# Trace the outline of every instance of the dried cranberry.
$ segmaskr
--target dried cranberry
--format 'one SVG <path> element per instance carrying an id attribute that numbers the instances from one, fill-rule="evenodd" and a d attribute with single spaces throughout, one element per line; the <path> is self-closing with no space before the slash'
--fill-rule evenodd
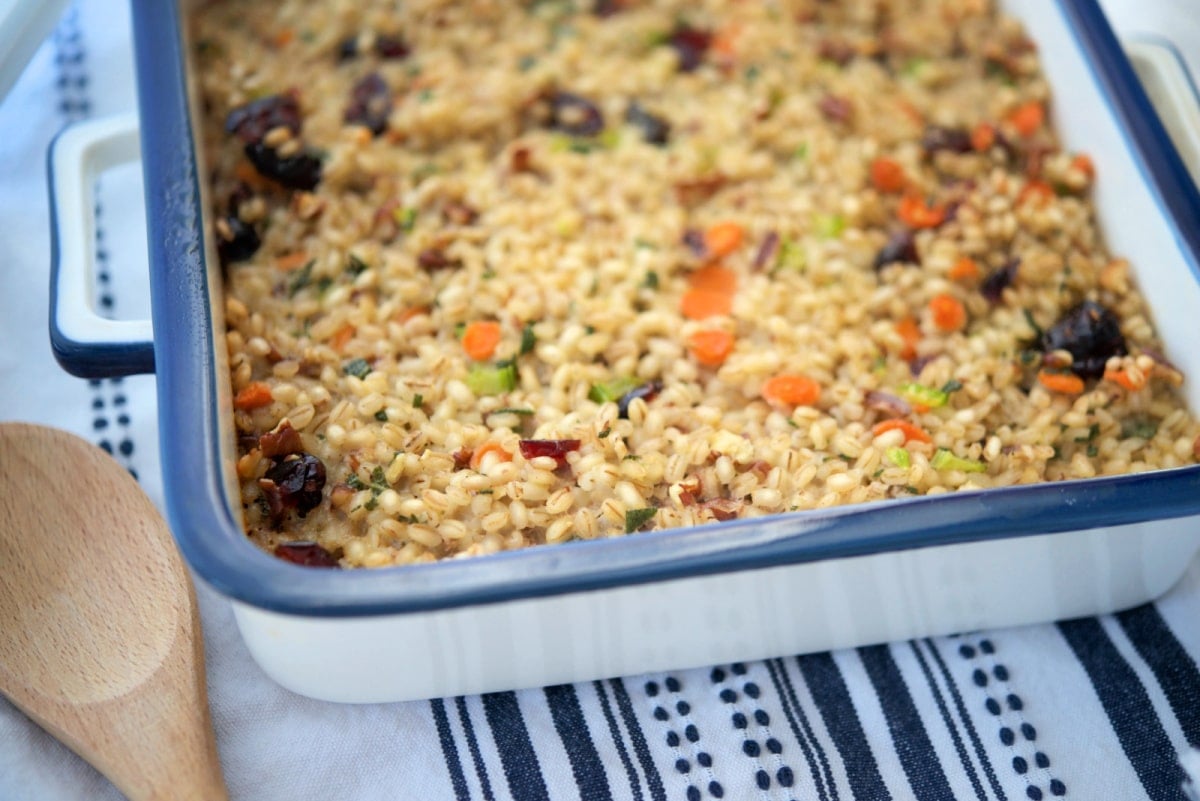
<path id="1" fill-rule="evenodd" d="M 347 123 L 361 125 L 371 130 L 376 136 L 386 130 L 393 105 L 391 91 L 385 80 L 375 71 L 361 78 L 352 89 L 350 103 L 344 112 L 344 118 Z"/>
<path id="2" fill-rule="evenodd" d="M 698 68 L 703 61 L 706 53 L 712 42 L 712 35 L 710 31 L 691 27 L 685 24 L 679 24 L 670 35 L 667 42 L 676 52 L 679 64 L 679 70 L 683 72 L 691 72 Z"/>
<path id="3" fill-rule="evenodd" d="M 297 541 L 278 544 L 274 550 L 274 556 L 288 562 L 307 567 L 330 568 L 338 568 L 339 564 L 332 554 L 322 546 L 314 542 Z"/>
<path id="4" fill-rule="evenodd" d="M 572 136 L 593 136 L 601 132 L 605 125 L 603 115 L 597 106 L 582 96 L 567 92 L 556 92 L 548 97 L 551 110 L 550 126 Z"/>
<path id="5" fill-rule="evenodd" d="M 765 236 L 756 252 L 752 261 L 751 268 L 756 271 L 762 270 L 767 264 L 773 260 L 779 249 L 780 241 L 780 235 L 775 231 L 770 231 Z"/>
<path id="6" fill-rule="evenodd" d="M 1117 316 L 1101 304 L 1091 301 L 1085 301 L 1070 310 L 1042 335 L 1042 347 L 1044 351 L 1068 350 L 1074 359 L 1070 369 L 1082 378 L 1098 378 L 1104 373 L 1106 361 L 1111 357 L 1125 355 L 1127 351 L 1125 339 L 1121 331 Z"/>
<path id="7" fill-rule="evenodd" d="M 343 62 L 355 59 L 359 55 L 358 36 L 354 35 L 342 40 L 337 47 L 337 57 L 339 62 Z"/>
<path id="8" fill-rule="evenodd" d="M 832 122 L 845 123 L 849 121 L 853 115 L 853 106 L 848 99 L 834 95 L 825 95 L 818 103 L 818 108 L 823 115 Z"/>
<path id="9" fill-rule="evenodd" d="M 874 269 L 878 271 L 889 265 L 897 263 L 915 265 L 919 265 L 920 261 L 913 232 L 908 229 L 903 229 L 893 233 L 878 253 L 874 262 Z"/>
<path id="10" fill-rule="evenodd" d="M 1013 284 L 1018 272 L 1020 260 L 1015 258 L 1008 261 L 1005 265 L 989 274 L 984 280 L 980 287 L 981 294 L 992 304 L 998 303 L 1002 300 L 1004 290 Z"/>
<path id="11" fill-rule="evenodd" d="M 623 10 L 627 0 L 595 0 L 592 8 L 592 12 L 595 16 L 602 17 L 606 17 L 611 16 Z"/>
<path id="12" fill-rule="evenodd" d="M 579 439 L 564 439 L 562 440 L 520 440 L 519 447 L 522 456 L 527 459 L 546 456 L 554 458 L 559 469 L 567 466 L 566 454 L 578 450 L 581 443 Z"/>
<path id="13" fill-rule="evenodd" d="M 261 240 L 254 227 L 244 222 L 233 213 L 224 217 L 217 226 L 217 248 L 220 263 L 224 266 L 232 263 L 248 259 L 260 248 Z"/>
<path id="14" fill-rule="evenodd" d="M 671 125 L 662 118 L 646 111 L 635 101 L 630 103 L 626 113 L 626 121 L 641 130 L 643 140 L 648 143 L 661 146 L 668 143 Z"/>
<path id="15" fill-rule="evenodd" d="M 843 40 L 833 39 L 823 39 L 818 46 L 818 54 L 821 59 L 829 61 L 843 67 L 857 56 L 857 49 L 851 44 Z"/>
<path id="16" fill-rule="evenodd" d="M 443 216 L 446 221 L 458 225 L 471 225 L 477 220 L 479 212 L 469 204 L 459 201 L 452 200 L 447 202 L 442 211 Z"/>
<path id="17" fill-rule="evenodd" d="M 225 131 L 235 135 L 246 145 L 260 143 L 267 132 L 279 127 L 286 127 L 295 135 L 299 134 L 301 127 L 301 117 L 298 103 L 295 96 L 289 93 L 268 96 L 255 100 L 231 110 L 226 118 Z"/>
<path id="18" fill-rule="evenodd" d="M 453 259 L 448 256 L 443 248 L 437 247 L 432 247 L 422 250 L 418 255 L 418 266 L 423 270 L 427 272 L 435 272 L 441 270 L 460 266 L 462 264 L 457 260 Z"/>
<path id="19" fill-rule="evenodd" d="M 629 404 L 638 397 L 648 402 L 656 397 L 662 391 L 663 385 L 659 380 L 654 380 L 631 390 L 624 394 L 618 401 L 618 414 L 619 418 L 628 419 Z"/>
<path id="20" fill-rule="evenodd" d="M 972 152 L 973 148 L 970 133 L 965 129 L 936 126 L 928 126 L 925 131 L 922 140 L 922 146 L 926 152 L 931 154 L 940 151 L 945 151 L 962 154 Z"/>
<path id="21" fill-rule="evenodd" d="M 708 254 L 707 246 L 704 237 L 703 232 L 697 229 L 691 228 L 685 230 L 681 238 L 681 242 L 687 247 L 692 254 L 698 258 L 705 258 Z"/>
<path id="22" fill-rule="evenodd" d="M 397 35 L 385 35 L 377 35 L 375 42 L 375 51 L 382 59 L 389 60 L 396 60 L 406 58 L 410 53 L 410 47 L 404 39 Z"/>
<path id="23" fill-rule="evenodd" d="M 307 453 L 301 453 L 275 463 L 258 482 L 268 503 L 273 517 L 279 518 L 287 509 L 295 509 L 302 518 L 321 503 L 323 490 L 326 480 L 325 465 L 316 457 Z"/>
<path id="24" fill-rule="evenodd" d="M 304 150 L 294 155 L 281 157 L 276 149 L 268 147 L 260 142 L 252 142 L 245 145 L 245 152 L 249 160 L 261 174 L 276 181 L 289 188 L 308 190 L 315 188 L 320 181 L 322 172 L 322 162 L 312 151 Z"/>

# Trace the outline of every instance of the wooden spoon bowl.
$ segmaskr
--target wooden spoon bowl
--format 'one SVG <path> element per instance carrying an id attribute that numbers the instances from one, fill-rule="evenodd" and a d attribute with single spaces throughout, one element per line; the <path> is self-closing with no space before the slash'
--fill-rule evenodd
<path id="1" fill-rule="evenodd" d="M 0 691 L 27 715 L 103 773 L 132 801 L 155 799 L 227 799 L 217 756 L 207 700 L 202 642 L 193 586 L 163 518 L 129 473 L 100 449 L 66 432 L 26 424 L 0 424 L 0 619 Z"/>

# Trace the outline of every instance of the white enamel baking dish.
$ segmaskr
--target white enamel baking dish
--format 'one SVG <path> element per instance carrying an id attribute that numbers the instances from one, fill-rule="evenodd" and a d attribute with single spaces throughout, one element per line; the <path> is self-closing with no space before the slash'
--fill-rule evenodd
<path id="1" fill-rule="evenodd" d="M 88 187 L 97 170 L 139 154 L 136 118 L 109 119 L 70 129 L 54 143 L 50 167 L 56 219 L 51 334 L 58 358 L 70 371 L 89 376 L 156 370 L 168 515 L 180 549 L 199 576 L 231 599 L 245 642 L 266 673 L 297 693 L 342 702 L 381 702 L 517 688 L 829 649 L 913 637 L 1094 614 L 1136 605 L 1167 591 L 1200 549 L 1200 466 L 1129 476 L 910 499 L 555 546 L 433 564 L 365 571 L 311 570 L 284 563 L 250 545 L 240 528 L 232 470 L 234 444 L 221 332 L 220 271 L 205 232 L 203 190 L 178 7 L 162 0 L 133 0 L 141 116 L 140 151 L 145 176 L 154 323 L 102 321 L 87 302 L 91 255 Z M 1171 359 L 1190 379 L 1185 391 L 1192 410 L 1200 410 L 1200 349 L 1195 347 L 1200 296 L 1200 196 L 1094 0 L 1007 0 L 1001 4 L 1032 33 L 1055 91 L 1054 119 L 1068 148 L 1090 152 L 1101 169 L 1095 197 L 1110 247 L 1133 262 Z M 1196 154 L 1195 93 L 1171 55 L 1144 46 L 1137 58 L 1170 105 L 1181 145 Z"/>

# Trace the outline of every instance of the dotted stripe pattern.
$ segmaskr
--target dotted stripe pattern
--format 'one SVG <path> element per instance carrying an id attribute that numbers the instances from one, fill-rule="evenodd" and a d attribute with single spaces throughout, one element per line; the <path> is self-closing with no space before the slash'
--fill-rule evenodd
<path id="1" fill-rule="evenodd" d="M 964 637 L 958 646 L 958 655 L 973 668 L 971 674 L 972 684 L 984 694 L 984 708 L 994 718 L 1000 743 L 1014 751 L 1011 763 L 1012 770 L 1026 781 L 1026 796 L 1033 801 L 1041 801 L 1048 796 L 1065 797 L 1067 792 L 1066 784 L 1051 774 L 1049 757 L 1036 746 L 1037 730 L 1024 716 L 1024 703 L 1010 684 L 1010 670 L 999 661 L 994 642 L 987 638 Z"/>
<path id="2" fill-rule="evenodd" d="M 92 107 L 86 50 L 77 7 L 71 6 L 65 14 L 54 34 L 56 81 L 59 110 L 65 125 L 91 117 Z M 106 380 L 92 379 L 88 383 L 91 394 L 92 429 L 98 446 L 116 458 L 137 479 L 137 473 L 133 461 L 135 447 L 131 434 L 131 419 L 128 408 L 128 400 L 121 377 Z M 95 219 L 96 301 L 101 314 L 114 315 L 117 301 L 113 292 L 109 250 L 106 244 L 102 204 L 97 200 L 94 210 Z"/>
<path id="3" fill-rule="evenodd" d="M 706 791 L 709 797 L 723 799 L 726 791 L 713 772 L 714 757 L 701 746 L 700 731 L 691 717 L 691 704 L 684 698 L 682 681 L 676 676 L 668 675 L 663 678 L 662 685 L 652 680 L 645 682 L 644 692 L 654 706 L 652 714 L 655 720 L 668 726 L 664 737 L 666 745 L 671 748 L 675 757 L 674 768 L 681 775 L 688 776 L 690 781 L 685 791 L 686 801 L 701 801 Z M 677 725 L 671 725 L 677 719 Z"/>
<path id="4" fill-rule="evenodd" d="M 772 732 L 770 715 L 758 703 L 761 693 L 759 685 L 748 677 L 747 667 L 742 663 L 735 663 L 729 666 L 728 672 L 721 668 L 714 668 L 709 677 L 718 690 L 718 698 L 731 707 L 731 725 L 743 734 L 742 753 L 753 762 L 755 786 L 765 793 L 772 788 L 772 779 L 779 787 L 790 791 L 796 783 L 795 771 L 785 762 L 783 755 L 784 745 Z"/>

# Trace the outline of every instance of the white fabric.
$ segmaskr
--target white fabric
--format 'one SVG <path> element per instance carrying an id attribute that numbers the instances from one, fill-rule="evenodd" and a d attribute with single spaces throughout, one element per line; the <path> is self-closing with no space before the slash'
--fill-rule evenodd
<path id="1" fill-rule="evenodd" d="M 1068 799 L 1145 799 L 1155 778 L 1139 774 L 1129 740 L 1122 740 L 1093 683 L 1060 629 L 1052 625 L 836 653 L 831 663 L 853 700 L 852 718 L 866 735 L 858 752 L 828 701 L 837 694 L 819 684 L 815 663 L 790 660 L 674 673 L 573 687 L 586 732 L 565 733 L 561 710 L 541 689 L 516 694 L 516 718 L 493 699 L 347 707 L 303 699 L 276 686 L 257 669 L 238 635 L 228 603 L 202 585 L 197 587 L 205 636 L 211 702 L 220 755 L 233 798 L 260 801 L 279 799 L 514 798 L 571 798 L 710 798 L 843 798 L 873 786 L 876 798 L 937 797 L 939 767 L 955 799 L 1052 797 L 1060 781 Z M 43 47 L 0 111 L 0 419 L 40 422 L 71 430 L 93 441 L 107 440 L 161 507 L 154 387 L 151 377 L 93 384 L 66 375 L 53 360 L 47 338 L 49 223 L 44 172 L 46 145 L 62 124 L 53 46 Z M 111 784 L 0 699 L 0 801 L 119 800 Z M 130 169 L 102 180 L 99 197 L 118 317 L 141 316 L 147 310 L 138 173 Z M 75 22 L 85 38 L 92 115 L 134 108 L 134 96 L 126 3 L 80 0 Z M 1183 776 L 1173 751 L 1185 752 L 1192 718 L 1173 708 L 1170 694 L 1114 617 L 1099 626 L 1143 688 L 1170 748 L 1154 765 L 1167 774 L 1157 786 L 1179 789 Z M 1157 609 L 1188 654 L 1177 666 L 1194 671 L 1200 643 L 1200 562 Z M 923 728 L 935 756 L 914 779 L 904 763 Z M 1160 0 L 1158 14 L 1138 19 L 1164 25 L 1176 11 L 1187 16 L 1200 54 L 1200 33 L 1182 0 Z M 533 775 L 520 773 L 521 725 L 537 757 Z M 901 683 L 884 693 L 878 670 L 892 664 Z M 591 774 L 579 755 L 591 748 L 602 769 Z M 1122 19 L 1139 3 L 1109 1 Z M 917 717 L 906 722 L 898 701 L 907 697 Z M 1022 734 L 1022 723 L 1036 727 L 1036 740 Z M 998 713 L 988 711 L 988 699 L 1003 704 Z M 1200 686 L 1179 688 L 1200 699 Z M 760 790 L 760 771 L 770 782 Z M 446 728 L 439 736 L 439 709 Z"/>

